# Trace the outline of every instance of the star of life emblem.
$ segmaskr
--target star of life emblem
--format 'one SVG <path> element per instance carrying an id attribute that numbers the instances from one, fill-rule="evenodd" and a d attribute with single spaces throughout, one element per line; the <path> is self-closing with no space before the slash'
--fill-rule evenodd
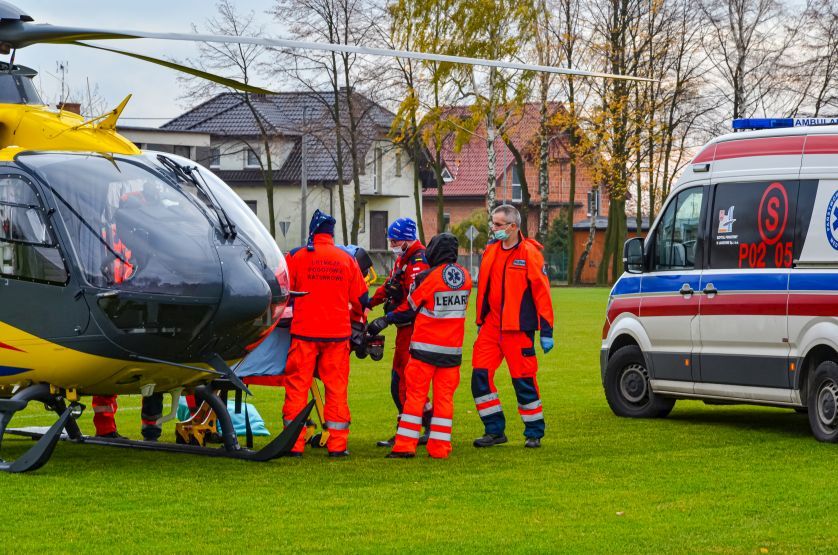
<path id="1" fill-rule="evenodd" d="M 833 248 L 833 249 L 838 250 L 838 191 L 836 191 L 828 204 L 825 218 L 826 236 L 828 241 Z"/>
<path id="2" fill-rule="evenodd" d="M 463 271 L 457 266 L 453 264 L 450 264 L 443 269 L 442 275 L 444 283 L 451 289 L 458 289 L 465 283 L 465 276 Z"/>

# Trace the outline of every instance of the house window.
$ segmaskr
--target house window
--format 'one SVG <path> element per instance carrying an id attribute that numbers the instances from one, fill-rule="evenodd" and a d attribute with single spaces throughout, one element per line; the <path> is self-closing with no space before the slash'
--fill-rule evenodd
<path id="1" fill-rule="evenodd" d="M 258 215 L 258 201 L 254 200 L 245 200 L 245 204 L 251 209 L 253 213 Z"/>
<path id="2" fill-rule="evenodd" d="M 381 194 L 383 190 L 382 154 L 382 150 L 379 146 L 374 149 L 374 181 L 375 191 L 377 194 Z"/>
<path id="3" fill-rule="evenodd" d="M 173 148 L 173 154 L 186 158 L 190 158 L 191 150 L 191 146 L 181 145 L 175 145 Z"/>
<path id="4" fill-rule="evenodd" d="M 252 168 L 257 167 L 255 168 L 261 167 L 260 160 L 260 153 L 255 149 L 248 147 L 246 151 L 246 167 Z"/>
<path id="5" fill-rule="evenodd" d="M 402 177 L 402 152 L 400 148 L 397 148 L 395 154 L 395 177 Z"/>
<path id="6" fill-rule="evenodd" d="M 588 205 L 587 216 L 590 217 L 599 215 L 599 201 L 600 201 L 598 189 L 593 189 L 587 193 L 588 200 Z"/>
<path id="7" fill-rule="evenodd" d="M 450 232 L 451 227 L 450 222 L 450 213 L 444 213 L 443 216 L 443 231 L 446 232 Z"/>
<path id="8" fill-rule="evenodd" d="M 366 213 L 367 205 L 366 201 L 361 201 L 361 208 L 359 218 L 359 233 L 366 233 Z"/>
<path id="9" fill-rule="evenodd" d="M 221 156 L 221 152 L 219 147 L 212 147 L 210 150 L 210 167 L 215 168 L 220 166 Z"/>
<path id="10" fill-rule="evenodd" d="M 511 192 L 511 198 L 512 202 L 522 202 L 522 192 L 521 181 L 517 165 L 513 167 L 512 177 Z"/>
<path id="11" fill-rule="evenodd" d="M 444 183 L 448 183 L 453 181 L 455 179 L 447 168 L 443 168 L 441 175 Z"/>

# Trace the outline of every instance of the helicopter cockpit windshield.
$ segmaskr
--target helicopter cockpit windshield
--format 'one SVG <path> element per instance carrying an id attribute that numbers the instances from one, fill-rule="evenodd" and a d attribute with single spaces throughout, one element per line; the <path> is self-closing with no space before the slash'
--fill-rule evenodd
<path id="1" fill-rule="evenodd" d="M 54 153 L 20 154 L 16 161 L 38 173 L 56 199 L 55 204 L 63 222 L 83 275 L 89 284 L 96 287 L 198 297 L 218 297 L 222 281 L 220 264 L 213 240 L 214 222 L 193 200 L 141 160 L 93 155 Z"/>
<path id="2" fill-rule="evenodd" d="M 212 198 L 208 199 L 200 190 L 192 194 L 205 204 L 217 203 L 219 207 L 234 222 L 237 233 L 243 233 L 251 245 L 261 252 L 265 264 L 274 272 L 284 271 L 284 262 L 280 251 L 275 241 L 253 212 L 232 189 L 212 172 L 189 159 L 166 153 L 146 152 L 143 158 L 159 167 L 165 172 L 173 171 L 163 160 L 170 160 L 182 168 L 188 170 L 192 176 Z"/>

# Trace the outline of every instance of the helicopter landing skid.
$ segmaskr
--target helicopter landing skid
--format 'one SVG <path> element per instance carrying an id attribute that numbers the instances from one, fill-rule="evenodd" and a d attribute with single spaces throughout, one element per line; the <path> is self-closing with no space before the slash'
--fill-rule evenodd
<path id="1" fill-rule="evenodd" d="M 70 416 L 70 409 L 65 409 L 63 413 L 59 418 L 45 433 L 41 434 L 36 444 L 20 457 L 14 461 L 8 462 L 0 461 L 0 471 L 12 473 L 20 473 L 35 470 L 43 466 L 49 460 Z M 10 429 L 7 433 L 12 433 Z"/>
<path id="2" fill-rule="evenodd" d="M 134 440 L 122 438 L 108 438 L 92 436 L 83 436 L 79 439 L 72 439 L 68 437 L 61 437 L 60 428 L 52 439 L 53 445 L 59 438 L 84 444 L 149 450 L 190 454 L 215 457 L 222 457 L 259 462 L 266 462 L 289 454 L 296 440 L 303 429 L 314 406 L 313 400 L 306 406 L 284 430 L 281 434 L 264 447 L 257 451 L 239 448 L 237 441 L 229 450 L 227 444 L 218 448 L 211 448 L 194 445 Z M 9 429 L 6 433 L 38 439 L 38 443 L 24 457 L 37 448 L 49 435 L 53 428 L 45 433 L 22 429 Z M 23 469 L 23 471 L 36 469 L 37 467 Z M 21 458 L 11 464 L 16 464 Z M 45 463 L 48 455 L 41 465 Z"/>

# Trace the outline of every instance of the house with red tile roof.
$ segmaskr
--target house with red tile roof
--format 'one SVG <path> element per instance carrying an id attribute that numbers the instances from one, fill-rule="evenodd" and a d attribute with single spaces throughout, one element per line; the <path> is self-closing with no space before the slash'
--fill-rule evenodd
<path id="1" fill-rule="evenodd" d="M 447 138 L 443 144 L 442 157 L 444 162 L 443 185 L 445 224 L 446 230 L 465 220 L 476 210 L 486 210 L 488 163 L 485 125 L 481 125 L 473 133 L 470 140 L 457 150 L 454 137 Z M 569 197 L 570 167 L 567 147 L 570 139 L 565 131 L 557 128 L 552 130 L 549 140 L 548 175 L 548 217 L 550 221 L 558 217 L 562 209 L 573 209 L 575 223 L 590 218 L 588 203 L 591 196 L 596 196 L 599 206 L 598 214 L 608 214 L 608 198 L 594 180 L 591 168 L 583 163 L 577 163 L 575 198 L 571 206 Z M 507 121 L 507 133 L 513 145 L 521 154 L 525 162 L 524 174 L 530 196 L 527 236 L 535 237 L 537 233 L 541 198 L 538 191 L 538 168 L 540 104 L 530 102 L 518 113 L 510 115 Z M 495 169 L 497 202 L 522 206 L 522 183 L 513 153 L 499 136 L 495 141 L 496 164 Z M 437 189 L 432 181 L 431 188 L 423 189 L 423 223 L 428 238 L 437 231 Z M 579 233 L 580 237 L 577 241 L 576 256 L 580 254 L 588 234 L 586 230 Z M 451 117 L 462 116 L 469 108 L 460 106 L 448 109 Z M 582 282 L 595 282 L 595 272 L 586 267 Z M 558 103 L 551 103 L 548 112 L 549 117 L 564 108 Z M 602 241 L 604 233 L 597 233 L 598 240 Z"/>

